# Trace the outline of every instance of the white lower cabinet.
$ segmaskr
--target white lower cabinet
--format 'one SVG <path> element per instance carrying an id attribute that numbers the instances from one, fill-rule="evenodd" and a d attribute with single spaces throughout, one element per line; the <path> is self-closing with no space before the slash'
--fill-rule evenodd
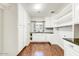
<path id="1" fill-rule="evenodd" d="M 64 55 L 67 56 L 75 56 L 74 52 L 73 54 L 74 50 L 73 52 L 72 48 L 68 47 L 64 47 Z"/>
<path id="2" fill-rule="evenodd" d="M 32 37 L 32 41 L 35 41 L 40 42 L 44 41 L 44 42 L 48 40 L 46 39 L 47 37 L 45 33 L 33 33 Z"/>
<path id="3" fill-rule="evenodd" d="M 56 37 L 59 35 L 54 34 L 42 33 L 33 33 L 32 37 L 32 41 L 43 42 L 41 41 L 53 43 L 54 44 L 58 42 L 59 39 L 60 41 L 59 37 Z"/>
<path id="4" fill-rule="evenodd" d="M 55 44 L 59 45 L 62 49 L 64 49 L 63 44 L 63 40 L 61 36 L 57 34 L 52 34 L 40 33 L 33 33 L 32 37 L 32 41 L 36 42 L 34 41 L 39 42 L 50 42 L 51 44 Z"/>
<path id="5" fill-rule="evenodd" d="M 79 46 L 76 45 L 70 42 L 64 40 L 64 55 L 67 56 L 79 56 Z"/>
<path id="6" fill-rule="evenodd" d="M 64 49 L 63 44 L 64 43 L 62 38 L 61 35 L 55 34 L 54 34 L 50 36 L 50 40 L 51 44 L 55 44 L 59 45 L 62 49 Z"/>

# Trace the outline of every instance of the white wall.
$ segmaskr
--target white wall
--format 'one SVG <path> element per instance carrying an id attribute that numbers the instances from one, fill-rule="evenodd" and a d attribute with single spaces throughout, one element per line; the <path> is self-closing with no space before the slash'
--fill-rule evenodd
<path id="1" fill-rule="evenodd" d="M 18 20 L 17 19 L 17 7 L 15 3 L 14 6 L 8 9 L 8 7 L 5 11 L 4 9 L 3 22 L 3 34 L 4 34 L 3 38 L 4 36 L 3 41 L 3 50 L 4 54 L 2 55 L 16 55 L 17 54 L 18 44 L 18 38 L 17 25 Z"/>
<path id="2" fill-rule="evenodd" d="M 2 31 L 3 33 L 2 29 L 3 30 L 2 28 L 3 24 L 2 25 L 3 19 L 2 20 L 3 10 L 0 9 L 0 53 L 2 52 L 2 46 L 3 42 L 2 44 L 3 36 L 2 38 L 3 34 Z M 1 55 L 2 54 L 0 54 L 0 55 Z"/>

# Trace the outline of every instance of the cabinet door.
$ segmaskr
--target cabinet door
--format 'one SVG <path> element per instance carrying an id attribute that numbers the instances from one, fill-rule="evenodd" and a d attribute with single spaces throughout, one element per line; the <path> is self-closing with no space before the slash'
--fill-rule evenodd
<path id="1" fill-rule="evenodd" d="M 67 56 L 77 56 L 73 53 L 74 51 L 69 47 L 65 46 L 64 49 L 64 55 Z"/>
<path id="2" fill-rule="evenodd" d="M 23 41 L 24 37 L 24 31 L 23 26 L 18 26 L 18 33 L 19 45 L 19 49 L 18 47 L 19 51 L 23 48 L 24 44 L 24 39 Z"/>
<path id="3" fill-rule="evenodd" d="M 65 40 L 64 45 L 64 55 L 67 56 L 79 56 L 79 50 L 78 52 L 79 48 L 77 45 L 78 50 L 77 48 L 76 50 L 76 45 L 72 44 L 73 43 L 67 42 Z"/>
<path id="4" fill-rule="evenodd" d="M 73 16 L 75 20 L 74 21 L 75 24 L 79 24 L 79 3 L 76 3 L 72 6 L 74 7 L 73 12 L 74 12 Z M 74 15 L 75 15 L 75 16 L 74 17 Z"/>
<path id="5" fill-rule="evenodd" d="M 18 19 L 18 25 L 23 25 L 24 23 L 24 10 L 22 6 L 20 4 L 18 7 L 18 17 L 19 21 Z"/>
<path id="6" fill-rule="evenodd" d="M 37 42 L 42 41 L 40 42 L 45 41 L 46 41 L 46 35 L 42 33 L 38 34 L 40 33 L 35 33 L 37 34 L 34 33 L 32 37 L 33 37 L 33 41 L 39 41 Z"/>
<path id="7" fill-rule="evenodd" d="M 65 47 L 64 52 L 65 50 L 64 55 L 67 56 L 79 56 L 79 53 L 75 50 L 74 49 L 74 48 L 66 46 Z"/>
<path id="8" fill-rule="evenodd" d="M 60 35 L 54 34 L 52 36 L 51 34 L 51 39 L 50 39 L 52 43 L 58 44 L 61 43 L 59 42 L 64 43 L 60 41 L 62 40 Z"/>
<path id="9" fill-rule="evenodd" d="M 48 41 L 49 39 L 51 43 L 56 44 L 57 44 L 58 37 L 57 39 L 56 35 L 50 35 L 46 37 L 48 37 Z"/>
<path id="10" fill-rule="evenodd" d="M 24 42 L 24 46 L 25 46 L 28 38 L 27 37 L 27 28 L 26 27 L 28 26 L 24 26 L 24 40 L 23 38 Z"/>
<path id="11" fill-rule="evenodd" d="M 46 18 L 45 27 L 51 27 L 51 20 L 47 19 Z"/>

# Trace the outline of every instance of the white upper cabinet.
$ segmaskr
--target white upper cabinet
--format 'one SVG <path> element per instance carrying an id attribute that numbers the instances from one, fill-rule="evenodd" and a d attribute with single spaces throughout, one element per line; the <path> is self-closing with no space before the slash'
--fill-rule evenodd
<path id="1" fill-rule="evenodd" d="M 55 19 L 52 17 L 49 17 L 45 18 L 45 27 L 54 27 L 55 25 L 54 26 Z"/>
<path id="2" fill-rule="evenodd" d="M 74 24 L 79 24 L 79 3 L 75 3 L 73 6 L 73 14 Z"/>
<path id="3" fill-rule="evenodd" d="M 67 5 L 64 9 L 61 10 L 61 11 L 57 16 L 55 23 L 55 27 L 67 26 L 72 25 L 72 21 L 73 23 L 72 18 L 72 4 Z"/>
<path id="4" fill-rule="evenodd" d="M 45 25 L 45 27 L 51 27 L 51 25 L 50 18 L 46 18 Z"/>
<path id="5" fill-rule="evenodd" d="M 24 10 L 22 6 L 22 5 L 19 4 L 18 9 L 18 25 L 22 25 L 20 26 L 24 25 Z"/>
<path id="6" fill-rule="evenodd" d="M 72 25 L 73 22 L 72 17 L 72 4 L 69 4 L 63 8 L 58 14 L 54 15 L 53 15 L 50 17 L 45 18 L 45 22 L 46 20 L 45 25 L 47 27 L 56 27 L 67 26 Z"/>
<path id="7" fill-rule="evenodd" d="M 72 25 L 72 13 L 70 13 L 66 14 L 65 16 L 63 16 L 56 21 L 55 23 L 55 27 L 59 27 L 64 26 Z"/>
<path id="8" fill-rule="evenodd" d="M 56 16 L 57 18 L 61 18 L 61 17 L 66 15 L 68 13 L 72 11 L 72 4 L 69 4 L 63 8 Z"/>

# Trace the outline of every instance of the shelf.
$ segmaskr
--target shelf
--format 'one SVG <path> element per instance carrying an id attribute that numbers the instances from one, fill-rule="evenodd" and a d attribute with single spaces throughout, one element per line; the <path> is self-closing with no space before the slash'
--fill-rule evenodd
<path id="1" fill-rule="evenodd" d="M 60 25 L 54 26 L 57 27 L 61 27 L 72 26 L 72 23 L 70 22 L 68 23 L 64 24 L 66 23 Z"/>

